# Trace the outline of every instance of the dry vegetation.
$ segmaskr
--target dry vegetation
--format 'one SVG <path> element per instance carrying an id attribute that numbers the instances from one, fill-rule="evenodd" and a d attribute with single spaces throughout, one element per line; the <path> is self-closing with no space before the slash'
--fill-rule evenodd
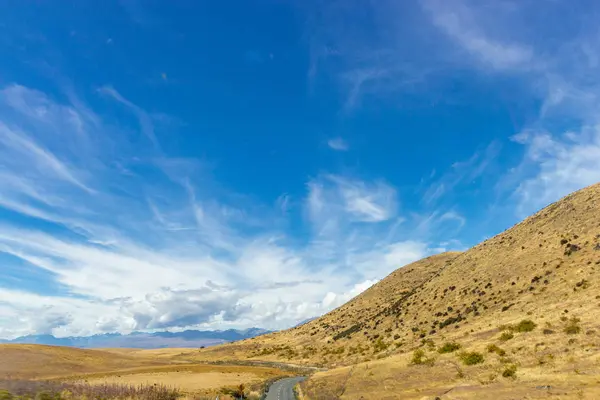
<path id="1" fill-rule="evenodd" d="M 117 355 L 103 351 L 89 350 L 55 346 L 4 344 L 0 344 L 0 378 L 7 377 L 24 379 L 57 377 L 67 375 L 110 371 L 136 367 L 160 365 L 161 363 L 151 358 L 132 357 L 125 355 Z"/>
<path id="2" fill-rule="evenodd" d="M 600 327 L 598 323 L 600 312 L 600 234 L 600 185 L 595 185 L 570 195 L 549 206 L 510 229 L 462 253 L 449 253 L 433 256 L 401 268 L 358 297 L 323 317 L 297 328 L 233 344 L 206 349 L 194 356 L 282 360 L 329 367 L 329 371 L 317 373 L 304 383 L 303 393 L 310 399 L 429 398 L 478 398 L 490 396 L 497 398 L 539 398 L 555 395 L 564 398 L 600 398 Z M 461 349 L 454 351 L 437 351 L 447 343 L 456 343 Z"/>
<path id="3" fill-rule="evenodd" d="M 137 351 L 122 350 L 118 351 L 83 350 L 74 348 L 36 345 L 0 345 L 0 380 L 0 399 L 5 400 L 10 399 L 12 395 L 19 395 L 24 398 L 33 398 L 42 391 L 48 400 L 63 398 L 101 398 L 105 400 L 121 398 L 136 398 L 152 400 L 170 400 L 176 397 L 192 397 L 199 400 L 205 397 L 213 399 L 215 394 L 238 390 L 242 384 L 245 392 L 252 398 L 258 398 L 264 390 L 266 383 L 282 377 L 294 375 L 295 371 L 288 371 L 266 366 L 195 364 L 175 358 L 181 354 L 181 349 Z M 228 395 L 220 398 L 227 399 Z"/>
<path id="4" fill-rule="evenodd" d="M 84 368 L 83 372 L 99 373 L 127 365 L 138 368 L 136 381 L 112 377 L 115 383 L 140 382 L 140 369 L 151 367 L 150 363 L 177 363 L 179 368 L 190 363 L 234 360 L 265 361 L 326 367 L 330 370 L 317 372 L 301 385 L 304 399 L 472 399 L 557 398 L 600 399 L 600 287 L 600 184 L 573 194 L 549 206 L 510 229 L 462 253 L 446 253 L 430 257 L 401 268 L 350 302 L 322 317 L 296 328 L 235 343 L 200 350 L 182 349 L 136 351 L 88 352 L 85 363 L 55 354 L 45 359 L 64 369 Z M 30 376 L 34 373 L 23 361 L 17 361 Z M 245 374 L 251 366 L 240 366 Z M 244 375 L 242 380 L 252 383 L 252 379 Z M 169 375 L 162 382 L 173 381 Z"/>

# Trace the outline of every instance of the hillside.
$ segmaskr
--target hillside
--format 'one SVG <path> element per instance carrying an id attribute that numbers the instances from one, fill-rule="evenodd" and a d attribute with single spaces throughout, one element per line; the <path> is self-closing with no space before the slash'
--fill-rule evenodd
<path id="1" fill-rule="evenodd" d="M 600 276 L 600 185 L 597 184 L 567 196 L 504 232 L 462 253 L 448 253 L 432 256 L 399 269 L 350 302 L 322 317 L 292 329 L 202 351 L 196 356 L 204 358 L 222 357 L 277 360 L 333 367 L 358 363 L 393 356 L 408 360 L 416 348 L 432 353 L 431 359 L 442 356 L 434 351 L 441 343 L 454 340 L 464 348 L 474 348 L 485 353 L 488 344 L 504 347 L 499 353 L 511 354 L 511 359 L 492 352 L 486 363 L 498 373 L 506 365 L 518 364 L 519 368 L 552 365 L 559 370 L 568 364 L 570 369 L 593 374 L 599 374 L 600 328 L 598 324 L 600 313 L 600 292 L 597 287 Z M 513 326 L 524 319 L 531 320 L 532 332 L 521 332 Z"/>
<path id="2" fill-rule="evenodd" d="M 67 347 L 20 344 L 0 344 L 0 379 L 13 378 L 23 378 L 27 379 L 52 377 L 66 375 L 101 372 L 138 367 L 146 367 L 166 364 L 151 359 L 132 357 L 121 354 L 116 354 L 95 350 L 86 350 Z"/>

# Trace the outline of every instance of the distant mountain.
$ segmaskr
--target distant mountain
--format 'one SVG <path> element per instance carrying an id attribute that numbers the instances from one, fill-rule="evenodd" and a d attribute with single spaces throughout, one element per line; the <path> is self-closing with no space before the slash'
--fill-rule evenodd
<path id="1" fill-rule="evenodd" d="M 38 344 L 87 348 L 140 348 L 144 349 L 155 348 L 194 347 L 209 346 L 251 338 L 271 332 L 260 328 L 250 328 L 245 330 L 236 330 L 232 329 L 220 331 L 208 331 L 188 330 L 180 332 L 167 332 L 169 331 L 151 333 L 135 332 L 125 335 L 115 333 L 101 334 L 83 337 L 70 337 L 58 338 L 52 335 L 45 334 L 39 335 L 29 335 L 10 340 L 0 340 L 0 343 L 27 344 Z"/>
<path id="2" fill-rule="evenodd" d="M 313 317 L 304 320 L 300 322 L 291 328 L 299 327 L 316 319 L 320 317 Z"/>

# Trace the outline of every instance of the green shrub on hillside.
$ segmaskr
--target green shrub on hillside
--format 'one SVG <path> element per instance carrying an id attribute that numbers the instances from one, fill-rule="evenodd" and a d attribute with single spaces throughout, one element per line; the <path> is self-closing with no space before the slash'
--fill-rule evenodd
<path id="1" fill-rule="evenodd" d="M 503 356 L 507 354 L 506 353 L 505 350 L 494 344 L 491 344 L 487 346 L 487 351 L 490 353 L 495 353 L 499 355 L 499 356 Z"/>
<path id="2" fill-rule="evenodd" d="M 375 342 L 373 345 L 373 349 L 374 353 L 379 353 L 377 352 L 385 351 L 389 346 L 389 344 L 385 343 L 381 337 L 379 337 Z"/>
<path id="3" fill-rule="evenodd" d="M 485 362 L 484 361 L 484 357 L 481 353 L 475 352 L 463 352 L 459 354 L 459 359 L 466 365 L 474 365 Z"/>
<path id="4" fill-rule="evenodd" d="M 425 351 L 421 349 L 418 349 L 413 352 L 412 360 L 411 358 L 411 364 L 414 365 L 430 365 L 430 366 L 434 365 L 435 360 L 432 358 L 426 357 L 425 352 Z"/>
<path id="5" fill-rule="evenodd" d="M 514 327 L 514 331 L 519 332 L 528 332 L 533 331 L 536 327 L 537 326 L 533 321 L 529 320 L 522 320 L 515 326 Z"/>
<path id="6" fill-rule="evenodd" d="M 517 367 L 516 365 L 512 365 L 507 367 L 506 367 L 502 373 L 502 376 L 506 378 L 515 378 L 516 376 Z"/>
<path id="7" fill-rule="evenodd" d="M 448 342 L 438 349 L 438 352 L 442 354 L 446 353 L 450 353 L 455 351 L 461 348 L 461 344 L 454 342 Z"/>
<path id="8" fill-rule="evenodd" d="M 0 400 L 11 400 L 13 399 L 13 395 L 9 392 L 5 390 L 0 390 Z"/>

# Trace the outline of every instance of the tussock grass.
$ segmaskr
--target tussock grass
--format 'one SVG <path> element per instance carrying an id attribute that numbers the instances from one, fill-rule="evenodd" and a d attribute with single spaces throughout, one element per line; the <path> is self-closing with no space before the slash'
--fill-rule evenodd
<path id="1" fill-rule="evenodd" d="M 156 400 L 175 400 L 183 395 L 178 389 L 164 385 L 157 384 L 135 385 L 112 384 L 106 383 L 102 384 L 72 383 L 45 381 L 17 380 L 0 380 L 0 393 L 2 400 L 26 400 L 30 399 L 41 400 L 86 399 L 120 400 L 125 399 Z"/>
<path id="2" fill-rule="evenodd" d="M 461 352 L 458 356 L 462 363 L 466 365 L 474 365 L 479 364 L 484 362 L 484 357 L 481 353 L 475 352 Z"/>

